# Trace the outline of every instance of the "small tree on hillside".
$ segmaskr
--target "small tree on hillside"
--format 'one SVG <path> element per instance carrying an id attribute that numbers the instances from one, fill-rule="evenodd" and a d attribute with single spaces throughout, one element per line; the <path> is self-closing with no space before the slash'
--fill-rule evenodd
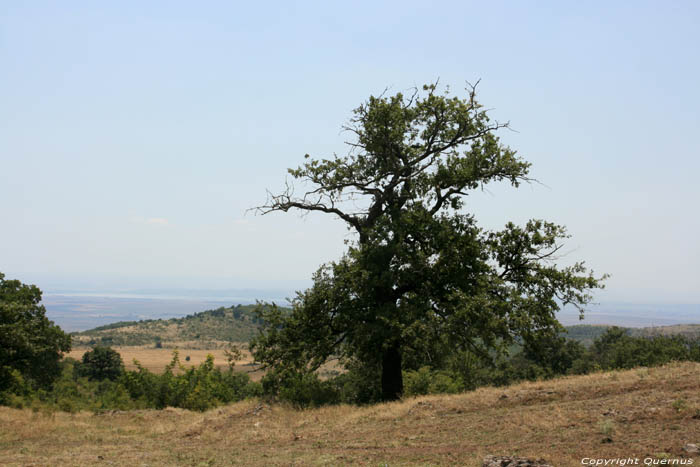
<path id="1" fill-rule="evenodd" d="M 448 349 L 461 349 L 486 358 L 493 349 L 503 349 L 518 337 L 527 340 L 561 327 L 554 314 L 562 304 L 572 304 L 581 310 L 591 300 L 590 291 L 603 285 L 581 262 L 561 269 L 553 262 L 562 240 L 567 237 L 564 227 L 536 219 L 520 227 L 509 222 L 502 231 L 484 231 L 464 208 L 467 194 L 490 183 L 504 181 L 515 187 L 528 179 L 529 164 L 500 142 L 495 133 L 508 125 L 492 122 L 476 99 L 475 88 L 470 86 L 465 99 L 437 93 L 433 84 L 411 94 L 373 97 L 356 109 L 346 129 L 353 136 L 347 156 L 316 160 L 306 155 L 307 163 L 288 172 L 308 187 L 302 195 L 296 195 L 291 184 L 280 195 L 271 195 L 267 204 L 258 208 L 261 213 L 295 210 L 330 214 L 343 220 L 356 235 L 342 260 L 322 266 L 313 278 L 314 286 L 296 296 L 291 315 L 274 308 L 260 309 L 268 330 L 250 345 L 257 360 L 280 371 L 306 372 L 316 370 L 330 355 L 341 355 L 380 373 L 383 400 L 397 399 L 403 391 L 402 368 L 408 354 L 415 363 Z"/>
<path id="2" fill-rule="evenodd" d="M 123 373 L 124 367 L 122 359 L 119 353 L 115 350 L 109 347 L 98 346 L 84 353 L 82 359 L 82 363 L 79 367 L 79 372 L 81 376 L 85 376 L 92 380 L 105 380 L 103 379 L 116 380 Z"/>

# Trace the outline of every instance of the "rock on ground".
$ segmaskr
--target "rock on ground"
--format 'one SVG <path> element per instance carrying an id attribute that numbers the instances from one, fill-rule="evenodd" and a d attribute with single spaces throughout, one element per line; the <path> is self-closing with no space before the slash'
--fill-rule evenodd
<path id="1" fill-rule="evenodd" d="M 700 448 L 695 444 L 687 443 L 683 448 L 684 451 L 691 454 L 700 453 Z"/>
<path id="2" fill-rule="evenodd" d="M 487 467 L 552 467 L 552 465 L 541 459 L 537 460 L 511 456 L 497 456 L 489 455 L 484 460 L 482 466 Z"/>

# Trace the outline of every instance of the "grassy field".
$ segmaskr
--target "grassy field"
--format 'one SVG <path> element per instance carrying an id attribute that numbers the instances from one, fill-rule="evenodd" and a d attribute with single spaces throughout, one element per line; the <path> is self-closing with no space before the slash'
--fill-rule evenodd
<path id="1" fill-rule="evenodd" d="M 656 460 L 689 458 L 682 446 L 700 442 L 700 363 L 683 363 L 657 368 L 562 378 L 545 382 L 525 383 L 504 388 L 485 388 L 461 395 L 429 396 L 367 407 L 336 406 L 302 411 L 250 400 L 200 414 L 176 409 L 91 414 L 43 413 L 0 407 L 0 463 L 7 465 L 126 465 L 130 466 L 191 465 L 455 465 L 478 466 L 487 454 L 527 456 L 546 459 L 555 466 L 580 466 L 582 458 L 638 458 L 641 466 L 647 458 Z"/>
<path id="2" fill-rule="evenodd" d="M 171 362 L 174 349 L 178 348 L 180 361 L 186 366 L 198 365 L 205 361 L 208 354 L 213 354 L 216 367 L 223 368 L 228 368 L 228 363 L 222 347 L 211 349 L 195 349 L 187 348 L 187 342 L 175 342 L 172 347 L 165 348 L 153 348 L 153 346 L 116 346 L 112 348 L 120 353 L 126 369 L 131 370 L 137 369 L 132 360 L 136 359 L 144 367 L 153 373 L 162 373 L 166 365 Z M 239 347 L 242 349 L 242 359 L 237 362 L 235 369 L 239 371 L 247 371 L 251 369 L 252 357 L 244 345 Z M 77 347 L 65 356 L 80 360 L 84 353 L 91 347 Z M 251 376 L 258 380 L 261 375 L 251 372 Z M 186 361 L 188 355 L 190 360 Z"/>
<path id="3" fill-rule="evenodd" d="M 207 355 L 211 354 L 214 358 L 214 365 L 223 370 L 229 367 L 223 346 L 212 349 L 198 349 L 188 348 L 187 342 L 174 342 L 172 347 L 156 349 L 152 346 L 140 345 L 121 346 L 111 347 L 121 355 L 124 362 L 124 367 L 128 370 L 136 370 L 134 360 L 138 360 L 139 364 L 153 373 L 161 373 L 165 370 L 165 366 L 173 360 L 173 350 L 179 349 L 180 362 L 187 367 L 198 366 L 206 360 Z M 259 381 L 265 373 L 258 366 L 253 364 L 253 358 L 246 349 L 248 345 L 241 345 L 241 359 L 236 362 L 235 370 L 246 372 L 253 381 Z M 82 359 L 84 354 L 91 347 L 78 347 L 70 351 L 66 356 L 78 360 Z M 190 356 L 189 362 L 185 359 Z"/>

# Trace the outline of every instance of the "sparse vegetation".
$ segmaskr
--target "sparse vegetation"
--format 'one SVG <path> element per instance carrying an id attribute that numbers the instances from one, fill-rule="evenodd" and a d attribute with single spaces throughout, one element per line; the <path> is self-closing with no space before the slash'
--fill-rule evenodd
<path id="1" fill-rule="evenodd" d="M 687 405 L 687 403 L 685 399 L 681 398 L 675 400 L 672 404 L 673 409 L 677 411 L 678 412 L 680 412 L 686 409 Z"/>
<path id="2" fill-rule="evenodd" d="M 604 435 L 608 437 L 610 437 L 614 434 L 615 430 L 615 426 L 613 422 L 610 420 L 606 420 L 600 423 L 600 432 Z"/>

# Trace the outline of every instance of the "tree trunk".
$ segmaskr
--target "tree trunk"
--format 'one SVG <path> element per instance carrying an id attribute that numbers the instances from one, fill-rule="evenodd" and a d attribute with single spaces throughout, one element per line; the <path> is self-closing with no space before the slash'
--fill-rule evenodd
<path id="1" fill-rule="evenodd" d="M 382 392 L 382 401 L 391 401 L 399 399 L 403 392 L 403 383 L 401 367 L 401 354 L 399 346 L 396 344 L 385 350 L 382 357 L 382 374 L 381 378 Z"/>

